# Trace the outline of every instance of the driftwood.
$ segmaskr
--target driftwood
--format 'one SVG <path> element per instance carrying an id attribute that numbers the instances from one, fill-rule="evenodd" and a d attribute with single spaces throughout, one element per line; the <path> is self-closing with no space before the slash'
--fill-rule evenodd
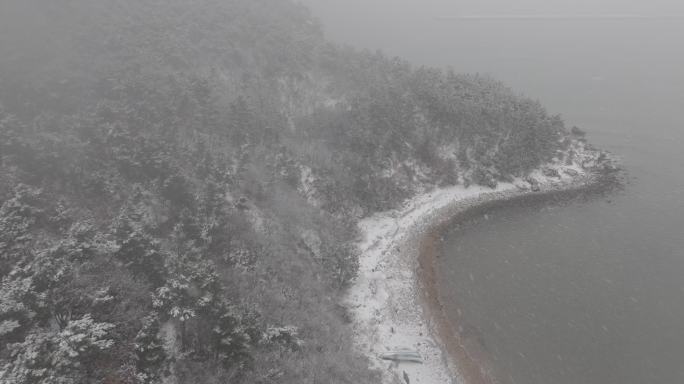
<path id="1" fill-rule="evenodd" d="M 399 362 L 403 361 L 407 362 L 411 362 L 422 363 L 423 361 L 420 355 L 417 351 L 405 350 L 396 351 L 385 353 L 380 355 L 380 358 L 384 360 L 390 360 Z"/>

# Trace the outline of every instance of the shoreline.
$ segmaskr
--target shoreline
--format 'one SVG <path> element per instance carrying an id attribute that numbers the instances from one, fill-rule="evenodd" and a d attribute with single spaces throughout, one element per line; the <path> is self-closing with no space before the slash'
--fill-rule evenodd
<path id="1" fill-rule="evenodd" d="M 348 293 L 345 303 L 353 315 L 352 323 L 356 345 L 370 359 L 372 367 L 381 370 L 383 383 L 404 383 L 407 376 L 411 383 L 434 384 L 493 384 L 497 382 L 490 372 L 485 355 L 476 348 L 476 344 L 460 336 L 456 324 L 445 316 L 442 310 L 435 279 L 434 263 L 436 255 L 436 245 L 446 227 L 467 213 L 492 204 L 505 204 L 517 198 L 547 196 L 565 192 L 581 191 L 600 183 L 600 176 L 580 170 L 577 177 L 550 178 L 536 173 L 535 178 L 540 181 L 538 191 L 531 192 L 527 183 L 519 179 L 511 183 L 502 183 L 495 189 L 478 186 L 467 188 L 460 186 L 437 189 L 417 196 L 405 203 L 402 208 L 377 214 L 361 221 L 359 225 L 363 237 L 358 244 L 360 251 L 358 276 Z M 423 359 L 423 363 L 393 362 L 380 359 L 381 354 L 404 349 L 417 351 Z"/>
<path id="2" fill-rule="evenodd" d="M 419 267 L 417 272 L 420 285 L 425 313 L 433 325 L 433 332 L 449 361 L 451 369 L 458 372 L 464 384 L 495 384 L 499 382 L 496 377 L 494 368 L 487 353 L 482 347 L 478 339 L 467 335 L 463 330 L 459 319 L 453 319 L 446 315 L 440 298 L 435 267 L 437 259 L 440 255 L 439 244 L 444 233 L 455 224 L 482 214 L 493 209 L 518 202 L 534 201 L 549 201 L 557 198 L 564 200 L 577 194 L 592 193 L 594 187 L 601 188 L 601 176 L 589 174 L 563 185 L 543 185 L 540 191 L 531 193 L 527 192 L 513 191 L 490 196 L 485 196 L 453 213 L 453 215 L 435 223 L 425 232 L 420 240 L 418 253 Z"/>

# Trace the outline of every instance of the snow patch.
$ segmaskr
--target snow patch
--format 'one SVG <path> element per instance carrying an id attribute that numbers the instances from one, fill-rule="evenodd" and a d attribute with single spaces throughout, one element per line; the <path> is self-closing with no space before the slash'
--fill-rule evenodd
<path id="1" fill-rule="evenodd" d="M 364 236 L 358 245 L 361 251 L 359 274 L 348 294 L 346 302 L 354 316 L 354 332 L 358 347 L 371 358 L 372 364 L 383 372 L 383 383 L 394 383 L 405 371 L 413 382 L 426 384 L 459 383 L 448 368 L 446 357 L 433 337 L 421 304 L 416 273 L 417 256 L 400 250 L 408 246 L 404 241 L 423 224 L 428 224 L 429 220 L 452 203 L 479 196 L 485 193 L 515 189 L 514 184 L 502 184 L 495 191 L 485 187 L 470 187 L 456 186 L 434 190 L 411 199 L 400 209 L 377 214 L 360 222 L 359 227 Z M 389 363 L 381 359 L 381 354 L 406 348 L 418 351 L 423 360 L 422 364 L 409 362 Z"/>
<path id="2" fill-rule="evenodd" d="M 493 199 L 530 190 L 530 184 L 521 178 L 509 183 L 501 183 L 494 189 L 478 186 L 466 188 L 461 185 L 438 189 L 418 195 L 408 201 L 399 209 L 376 214 L 363 220 L 358 224 L 361 234 L 358 246 L 361 252 L 358 276 L 350 288 L 345 301 L 353 316 L 353 331 L 357 348 L 371 359 L 373 367 L 382 371 L 383 383 L 401 383 L 405 372 L 413 383 L 429 384 L 464 383 L 457 373 L 457 367 L 450 367 L 448 358 L 433 334 L 430 318 L 424 311 L 417 273 L 418 263 L 418 253 L 415 242 L 435 220 L 444 219 L 446 215 L 453 214 L 452 207 L 479 203 L 485 199 Z M 565 166 L 558 164 L 548 164 L 554 169 L 558 169 L 560 177 L 549 177 L 539 170 L 531 175 L 545 190 L 572 183 L 574 178 L 563 172 L 562 168 L 573 169 L 579 177 L 586 174 L 579 165 Z M 418 352 L 424 363 L 406 362 L 389 362 L 381 359 L 383 354 L 399 350 L 413 350 Z"/>
<path id="3" fill-rule="evenodd" d="M 315 186 L 317 180 L 311 168 L 307 166 L 302 165 L 298 168 L 300 168 L 300 181 L 298 191 L 312 206 L 316 207 L 320 207 L 321 203 L 317 197 L 317 190 Z"/>

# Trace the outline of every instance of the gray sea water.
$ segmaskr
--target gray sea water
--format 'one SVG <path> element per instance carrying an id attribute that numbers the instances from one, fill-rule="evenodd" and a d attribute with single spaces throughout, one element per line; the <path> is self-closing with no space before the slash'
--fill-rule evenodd
<path id="1" fill-rule="evenodd" d="M 438 270 L 443 302 L 451 316 L 459 314 L 483 342 L 502 383 L 556 384 L 663 384 L 684 383 L 684 114 L 684 62 L 682 58 L 684 27 L 663 22 L 597 23 L 568 22 L 545 28 L 562 44 L 544 47 L 542 56 L 549 57 L 548 61 L 535 60 L 530 66 L 540 72 L 536 81 L 530 79 L 529 88 L 564 114 L 569 122 L 587 129 L 593 142 L 621 156 L 633 181 L 616 196 L 558 206 L 551 204 L 509 207 L 497 210 L 448 235 Z"/>
<path id="2" fill-rule="evenodd" d="M 466 324 L 467 332 L 477 338 L 489 355 L 502 384 L 684 384 L 684 20 L 578 20 L 437 20 L 433 17 L 482 12 L 531 12 L 542 6 L 541 12 L 601 13 L 675 14 L 681 6 L 674 2 L 604 2 L 604 9 L 590 2 L 493 2 L 487 10 L 473 2 L 361 0 L 341 2 L 311 0 L 315 14 L 319 15 L 333 39 L 406 57 L 415 63 L 453 67 L 456 71 L 488 73 L 546 105 L 550 111 L 561 113 L 569 125 L 577 125 L 588 131 L 590 141 L 621 156 L 632 180 L 624 191 L 614 195 L 560 204 L 526 204 L 497 209 L 451 231 L 444 237 L 444 251 L 438 262 L 440 292 L 446 311 Z"/>

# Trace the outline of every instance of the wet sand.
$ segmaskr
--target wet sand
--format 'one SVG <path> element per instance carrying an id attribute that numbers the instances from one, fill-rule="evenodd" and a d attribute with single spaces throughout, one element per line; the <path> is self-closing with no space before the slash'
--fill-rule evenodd
<path id="1" fill-rule="evenodd" d="M 509 191 L 487 194 L 470 201 L 461 202 L 452 207 L 447 215 L 440 215 L 417 240 L 418 252 L 418 269 L 417 273 L 422 296 L 422 303 L 433 333 L 447 357 L 449 367 L 467 384 L 498 384 L 496 370 L 481 338 L 476 332 L 470 332 L 466 324 L 459 319 L 447 316 L 441 303 L 435 267 L 437 258 L 440 257 L 442 236 L 448 229 L 491 211 L 512 204 L 528 204 L 542 201 L 552 203 L 556 203 L 602 193 L 607 189 L 605 181 L 601 175 L 589 175 L 578 179 L 570 184 L 545 185 L 540 192 Z"/>
<path id="2" fill-rule="evenodd" d="M 459 374 L 467 384 L 495 384 L 496 380 L 493 375 L 489 366 L 488 358 L 482 349 L 477 347 L 472 341 L 466 340 L 458 326 L 458 320 L 453 321 L 445 315 L 439 296 L 434 266 L 438 250 L 438 244 L 441 240 L 442 227 L 438 226 L 430 230 L 422 240 L 419 249 L 419 277 L 422 284 L 423 299 L 434 327 L 433 331 L 452 362 L 457 368 Z"/>

